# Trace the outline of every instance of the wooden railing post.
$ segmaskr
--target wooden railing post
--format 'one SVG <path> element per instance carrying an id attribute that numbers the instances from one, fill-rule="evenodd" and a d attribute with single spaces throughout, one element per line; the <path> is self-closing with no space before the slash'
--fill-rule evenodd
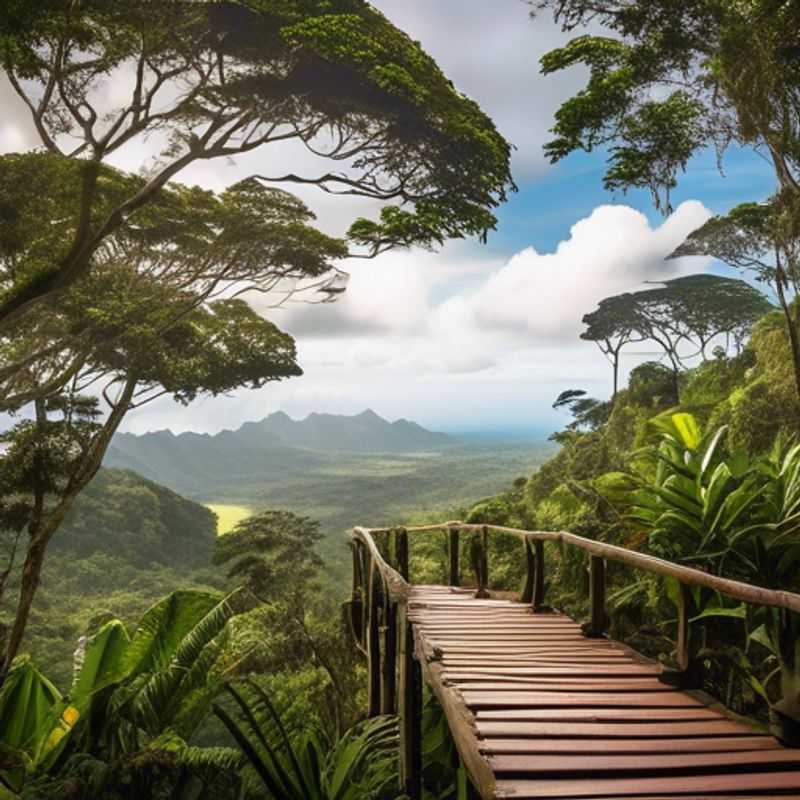
<path id="1" fill-rule="evenodd" d="M 352 580 L 351 597 L 349 611 L 349 623 L 354 638 L 358 646 L 363 648 L 364 638 L 363 617 L 364 605 L 362 565 L 360 545 L 357 541 L 350 542 L 352 557 Z"/>
<path id="2" fill-rule="evenodd" d="M 397 570 L 403 578 L 407 581 L 409 580 L 409 557 L 408 534 L 405 528 L 402 527 L 395 530 L 395 556 L 397 564 Z"/>
<path id="3" fill-rule="evenodd" d="M 488 530 L 487 526 L 483 526 L 480 533 L 475 536 L 471 545 L 472 554 L 473 568 L 475 573 L 477 588 L 475 598 L 489 598 L 488 585 Z"/>
<path id="4" fill-rule="evenodd" d="M 380 645 L 380 590 L 379 586 L 380 574 L 373 558 L 370 564 L 368 591 L 369 602 L 367 646 L 369 686 L 368 687 L 368 714 L 370 718 L 377 716 L 381 713 L 381 668 Z"/>
<path id="5" fill-rule="evenodd" d="M 544 602 L 545 590 L 545 572 L 544 543 L 537 539 L 534 543 L 534 552 L 535 556 L 532 607 L 534 613 L 538 612 L 549 611 Z"/>
<path id="6" fill-rule="evenodd" d="M 452 587 L 460 587 L 460 577 L 459 550 L 460 546 L 458 529 L 454 528 L 448 528 L 449 576 L 449 585 Z"/>
<path id="7" fill-rule="evenodd" d="M 605 608 L 605 562 L 603 558 L 591 555 L 590 560 L 590 586 L 589 590 L 591 607 L 590 614 L 590 620 L 582 627 L 585 635 L 592 638 L 598 638 L 605 635 L 607 624 L 607 618 Z"/>
<path id="8" fill-rule="evenodd" d="M 534 555 L 531 546 L 530 541 L 526 538 L 524 542 L 526 561 L 526 580 L 520 598 L 520 602 L 525 603 L 531 603 L 533 596 L 535 561 Z"/>
<path id="9" fill-rule="evenodd" d="M 679 583 L 678 604 L 678 624 L 675 659 L 678 670 L 685 673 L 689 668 L 691 660 L 690 651 L 690 638 L 689 619 L 691 604 L 691 595 L 689 587 L 682 583 Z"/>
<path id="10" fill-rule="evenodd" d="M 421 728 L 422 710 L 422 681 L 420 665 L 414 657 L 414 641 L 413 628 L 407 617 L 407 606 L 403 605 L 398 616 L 398 625 L 400 633 L 400 765 L 401 787 L 410 800 L 422 800 L 422 732 Z"/>
<path id="11" fill-rule="evenodd" d="M 385 715 L 391 715 L 396 713 L 397 707 L 396 689 L 397 685 L 397 605 L 389 598 L 387 592 L 385 609 L 384 642 L 384 654 L 382 670 L 381 703 L 381 713 Z"/>

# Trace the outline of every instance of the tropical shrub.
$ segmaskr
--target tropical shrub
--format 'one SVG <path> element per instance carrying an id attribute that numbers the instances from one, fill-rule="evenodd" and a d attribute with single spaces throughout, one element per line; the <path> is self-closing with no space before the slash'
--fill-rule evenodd
<path id="1" fill-rule="evenodd" d="M 348 730 L 332 748 L 326 748 L 317 732 L 306 730 L 293 735 L 286 727 L 267 693 L 255 681 L 249 680 L 235 686 L 229 683 L 225 688 L 238 709 L 236 715 L 229 713 L 221 704 L 215 704 L 214 711 L 240 747 L 255 775 L 272 797 L 282 800 L 381 800 L 395 797 L 397 793 L 399 734 L 397 718 L 384 716 L 365 721 Z"/>
<path id="2" fill-rule="evenodd" d="M 64 697 L 24 657 L 15 663 L 0 693 L 0 743 L 11 764 L 1 776 L 8 787 L 19 792 L 28 780 L 58 780 L 90 769 L 93 797 L 104 797 L 105 785 L 114 782 L 123 763 L 135 772 L 135 761 L 152 766 L 153 759 L 171 769 L 179 783 L 181 770 L 187 768 L 195 778 L 202 775 L 202 766 L 208 762 L 230 767 L 234 760 L 229 751 L 199 751 L 186 743 L 207 714 L 211 699 L 221 690 L 225 669 L 224 656 L 229 620 L 252 606 L 247 593 L 239 589 L 227 596 L 195 591 L 176 591 L 146 612 L 131 637 L 120 620 L 110 619 L 91 635 L 82 638 L 75 653 L 73 684 Z"/>

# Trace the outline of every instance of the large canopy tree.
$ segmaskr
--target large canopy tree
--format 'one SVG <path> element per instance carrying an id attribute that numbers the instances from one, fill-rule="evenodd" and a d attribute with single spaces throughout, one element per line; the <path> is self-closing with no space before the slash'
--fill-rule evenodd
<path id="1" fill-rule="evenodd" d="M 572 32 L 591 23 L 603 25 L 607 35 L 582 35 L 542 57 L 542 70 L 546 75 L 581 63 L 590 69 L 586 87 L 564 103 L 555 116 L 554 138 L 545 148 L 554 162 L 577 150 L 609 147 L 609 165 L 604 182 L 609 189 L 647 188 L 661 208 L 670 209 L 669 194 L 692 155 L 711 145 L 721 151 L 733 143 L 761 150 L 773 166 L 782 201 L 796 207 L 800 189 L 800 6 L 793 0 L 748 0 L 742 3 L 719 0 L 530 0 L 537 10 L 550 10 L 565 31 Z"/>
<path id="2" fill-rule="evenodd" d="M 693 232 L 670 256 L 675 258 L 694 255 L 715 257 L 734 267 L 754 274 L 757 280 L 770 286 L 777 298 L 787 326 L 793 359 L 793 366 L 798 395 L 800 398 L 800 306 L 798 302 L 800 287 L 800 218 L 795 218 L 774 201 L 763 203 L 744 203 L 731 210 L 728 214 L 715 216 Z"/>
<path id="3" fill-rule="evenodd" d="M 0 353 L 6 362 L 21 365 L 6 377 L 6 408 L 13 411 L 32 401 L 36 414 L 4 435 L 8 449 L 0 458 L 0 527 L 24 536 L 26 543 L 17 613 L 4 656 L 7 670 L 20 645 L 48 545 L 78 495 L 95 475 L 113 435 L 128 411 L 165 394 L 184 404 L 203 394 L 217 395 L 300 374 L 293 341 L 236 295 L 244 291 L 275 291 L 288 281 L 289 293 L 324 280 L 345 245 L 311 228 L 309 210 L 288 193 L 245 180 L 220 195 L 179 186 L 162 191 L 139 225 L 122 227 L 97 250 L 92 269 L 62 293 L 59 302 L 36 307 L 0 339 Z M 109 188 L 132 179 L 109 170 Z M 50 156 L 23 157 L 43 161 L 45 170 L 51 166 Z M 103 420 L 98 412 L 103 401 L 107 407 Z"/>
<path id="4" fill-rule="evenodd" d="M 772 306 L 764 295 L 744 281 L 708 274 L 697 274 L 669 280 L 650 288 L 603 299 L 595 311 L 584 316 L 583 321 L 587 326 L 580 338 L 597 342 L 602 352 L 610 356 L 614 373 L 615 394 L 620 354 L 626 343 L 637 341 L 653 341 L 661 347 L 672 369 L 675 398 L 679 397 L 679 374 L 688 359 L 698 356 L 706 358 L 708 345 L 716 340 L 727 351 L 732 344 L 738 352 L 756 321 L 771 310 Z"/>
<path id="5" fill-rule="evenodd" d="M 46 397 L 67 384 L 84 365 L 87 349 L 152 323 L 154 307 L 162 307 L 177 318 L 206 300 L 255 292 L 264 293 L 276 304 L 298 293 L 308 300 L 326 300 L 338 291 L 336 261 L 346 253 L 345 243 L 316 231 L 310 210 L 293 195 L 249 179 L 218 194 L 173 183 L 159 192 L 150 205 L 104 240 L 93 256 L 93 269 L 84 279 L 83 288 L 62 294 L 58 303 L 46 304 L 0 335 L 0 408 L 15 410 L 39 397 Z M 34 271 L 69 240 L 68 230 L 79 199 L 80 167 L 77 162 L 46 154 L 0 156 L 0 288 L 13 285 L 19 272 Z M 100 200 L 107 205 L 144 180 L 104 167 L 100 181 Z M 121 286 L 137 280 L 148 287 L 139 297 L 129 293 L 125 300 L 114 304 L 102 284 L 107 281 Z M 68 307 L 72 322 L 67 326 L 58 312 Z M 41 211 L 55 221 L 42 230 Z M 171 318 L 166 315 L 159 325 L 168 325 Z"/>
<path id="6" fill-rule="evenodd" d="M 8 325 L 88 271 L 97 248 L 132 215 L 152 201 L 167 182 L 193 161 L 233 156 L 278 142 L 295 141 L 339 167 L 316 175 L 272 174 L 259 176 L 259 181 L 313 184 L 330 193 L 359 195 L 387 202 L 378 220 L 356 219 L 350 229 L 350 241 L 369 256 L 398 245 L 434 245 L 450 237 L 484 236 L 496 223 L 492 212 L 513 185 L 509 170 L 510 147 L 476 104 L 460 94 L 419 46 L 363 0 L 242 0 L 238 2 L 203 2 L 124 0 L 49 0 L 38 13 L 25 3 L 5 2 L 0 17 L 0 60 L 13 87 L 28 107 L 45 150 L 71 159 L 79 181 L 79 202 L 65 229 L 68 237 L 50 258 L 21 270 L 0 294 L 0 325 Z M 146 180 L 111 200 L 103 198 L 103 163 L 144 136 L 161 151 L 148 167 Z M 54 220 L 44 209 L 39 221 L 44 232 Z"/>

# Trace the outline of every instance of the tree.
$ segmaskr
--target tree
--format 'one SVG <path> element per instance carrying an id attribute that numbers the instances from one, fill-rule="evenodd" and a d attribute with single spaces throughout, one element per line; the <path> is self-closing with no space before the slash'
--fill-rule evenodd
<path id="1" fill-rule="evenodd" d="M 790 341 L 797 392 L 800 399 L 800 306 L 798 302 L 800 286 L 800 238 L 796 234 L 793 219 L 773 201 L 763 203 L 745 203 L 735 207 L 727 214 L 713 217 L 697 229 L 671 254 L 671 258 L 702 255 L 717 258 L 736 268 L 754 273 L 758 281 L 768 284 L 775 294 L 783 313 Z"/>
<path id="2" fill-rule="evenodd" d="M 738 350 L 757 320 L 773 307 L 758 290 L 742 281 L 708 274 L 699 274 L 668 280 L 651 288 L 607 298 L 601 302 L 597 310 L 583 319 L 591 327 L 582 334 L 582 338 L 617 335 L 617 339 L 609 345 L 617 348 L 617 359 L 622 346 L 629 341 L 654 341 L 662 348 L 672 370 L 675 398 L 679 399 L 679 375 L 687 360 L 700 355 L 705 361 L 708 344 L 724 336 L 726 351 L 732 342 Z"/>
<path id="3" fill-rule="evenodd" d="M 352 691 L 348 691 L 347 672 L 352 672 L 352 664 L 346 663 L 347 671 L 341 670 L 341 630 L 330 626 L 330 614 L 336 615 L 336 610 L 325 603 L 321 614 L 315 614 L 320 604 L 316 584 L 323 562 L 315 548 L 322 538 L 318 521 L 283 510 L 267 510 L 239 522 L 233 530 L 218 539 L 213 563 L 228 566 L 228 577 L 242 583 L 252 594 L 269 607 L 267 617 L 274 627 L 288 634 L 288 648 L 282 648 L 281 659 L 301 662 L 315 661 L 329 678 L 333 714 L 332 742 L 342 735 L 345 725 L 344 707 L 352 698 Z M 317 625 L 314 617 L 322 617 L 324 624 Z"/>
<path id="4" fill-rule="evenodd" d="M 583 428 L 593 431 L 597 430 L 607 423 L 611 410 L 611 403 L 598 400 L 586 396 L 586 391 L 573 389 L 562 391 L 552 405 L 554 409 L 566 409 L 573 415 L 573 420 L 566 428 L 571 431 L 577 431 Z"/>
<path id="5" fill-rule="evenodd" d="M 104 347 L 99 341 L 69 389 L 50 400 L 36 400 L 36 421 L 20 421 L 6 436 L 9 447 L 0 460 L 0 492 L 17 521 L 23 508 L 27 541 L 15 618 L 7 643 L 3 670 L 7 672 L 19 649 L 38 585 L 47 547 L 76 498 L 96 474 L 114 433 L 129 410 L 166 393 L 186 404 L 200 394 L 220 394 L 242 387 L 258 388 L 269 382 L 302 373 L 296 363 L 293 339 L 256 314 L 243 300 L 218 300 L 183 317 L 181 321 L 163 330 L 158 329 L 156 313 L 127 335 Z M 84 418 L 79 410 L 88 408 L 93 415 L 98 398 L 89 399 L 84 393 L 94 386 L 111 408 L 102 424 Z M 119 302 L 112 285 L 108 296 Z"/>
<path id="6" fill-rule="evenodd" d="M 670 192 L 692 155 L 711 145 L 721 152 L 732 143 L 763 151 L 773 166 L 783 206 L 796 208 L 800 190 L 800 81 L 797 31 L 800 27 L 800 7 L 790 0 L 754 0 L 742 4 L 703 0 L 685 3 L 663 0 L 531 0 L 537 10 L 549 9 L 567 33 L 593 22 L 603 26 L 608 35 L 581 35 L 541 58 L 542 70 L 546 75 L 581 63 L 590 69 L 586 87 L 564 103 L 555 116 L 554 138 L 545 149 L 554 162 L 574 151 L 609 147 L 609 165 L 604 182 L 608 189 L 647 188 L 659 207 L 670 210 Z"/>
<path id="7" fill-rule="evenodd" d="M 306 0 L 184 3 L 176 0 L 160 3 L 86 0 L 80 3 L 49 1 L 45 13 L 33 13 L 25 3 L 5 3 L 0 23 L 0 59 L 11 84 L 28 107 L 45 150 L 64 159 L 66 171 L 74 171 L 79 182 L 78 201 L 63 244 L 34 269 L 24 264 L 0 296 L 0 324 L 17 323 L 32 308 L 65 289 L 92 268 L 92 257 L 106 238 L 150 203 L 169 180 L 194 161 L 233 156 L 279 142 L 298 141 L 313 153 L 348 166 L 310 178 L 293 174 L 261 176 L 257 180 L 315 185 L 330 193 L 360 195 L 386 202 L 378 221 L 359 219 L 350 227 L 350 240 L 371 256 L 393 246 L 431 246 L 451 237 L 482 236 L 496 224 L 492 212 L 513 185 L 509 171 L 510 147 L 479 107 L 458 92 L 421 48 L 363 0 Z M 102 207 L 104 164 L 124 147 L 148 137 L 162 148 L 143 181 Z M 101 89 L 112 78 L 129 93 L 124 101 Z M 59 218 L 42 214 L 40 230 Z"/>
<path id="8" fill-rule="evenodd" d="M 219 395 L 241 387 L 258 388 L 270 381 L 302 374 L 296 363 L 294 341 L 236 297 L 242 290 L 272 290 L 282 281 L 311 282 L 331 271 L 330 259 L 339 255 L 343 245 L 308 226 L 309 211 L 294 197 L 247 180 L 220 196 L 179 187 L 165 192 L 161 211 L 139 227 L 121 229 L 98 250 L 93 269 L 64 293 L 60 304 L 26 314 L 20 326 L 0 340 L 8 361 L 24 362 L 24 367 L 8 376 L 7 408 L 14 409 L 34 400 L 36 420 L 19 422 L 6 437 L 9 447 L 0 460 L 0 512 L 11 531 L 28 533 L 17 613 L 6 648 L 4 672 L 8 669 L 21 644 L 48 545 L 76 498 L 96 474 L 113 435 L 128 411 L 167 393 L 185 405 L 201 394 Z M 97 421 L 96 409 L 102 398 L 109 410 L 102 423 Z M 128 180 L 127 176 L 109 173 L 109 187 Z M 37 351 L 45 358 L 26 363 L 26 355 Z"/>
<path id="9" fill-rule="evenodd" d="M 580 338 L 595 343 L 612 365 L 613 380 L 612 404 L 618 392 L 619 366 L 621 352 L 624 346 L 630 343 L 640 341 L 636 328 L 637 319 L 632 306 L 627 300 L 627 295 L 603 299 L 595 311 L 584 315 L 582 322 L 588 328 L 580 334 Z"/>
<path id="10" fill-rule="evenodd" d="M 109 235 L 93 256 L 93 270 L 79 288 L 62 296 L 61 307 L 67 307 L 72 323 L 66 326 L 57 312 L 27 315 L 16 327 L 0 334 L 0 407 L 13 410 L 64 387 L 84 364 L 89 343 L 102 341 L 106 346 L 136 327 L 145 328 L 154 321 L 153 306 L 168 307 L 176 320 L 208 299 L 260 292 L 277 304 L 296 295 L 312 300 L 329 299 L 341 274 L 333 263 L 347 254 L 345 242 L 322 234 L 312 226 L 314 216 L 302 202 L 288 192 L 263 186 L 253 179 L 240 182 L 219 194 L 177 184 L 161 190 L 150 205 L 139 213 L 135 223 L 128 223 Z M 0 156 L 0 290 L 13 287 L 20 269 L 39 270 L 69 238 L 70 221 L 78 211 L 80 171 L 76 163 L 47 154 Z M 143 179 L 104 167 L 101 183 L 103 204 L 110 205 Z M 114 302 L 103 286 L 108 280 L 126 287 L 125 301 Z M 135 281 L 148 288 L 137 295 L 129 286 Z M 41 215 L 58 221 L 41 230 Z M 160 327 L 170 324 L 170 317 L 161 315 Z"/>

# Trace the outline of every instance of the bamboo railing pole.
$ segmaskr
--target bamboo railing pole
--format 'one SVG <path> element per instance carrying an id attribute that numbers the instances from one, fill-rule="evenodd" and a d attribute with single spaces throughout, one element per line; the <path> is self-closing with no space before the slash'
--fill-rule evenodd
<path id="1" fill-rule="evenodd" d="M 363 627 L 363 607 L 364 603 L 362 579 L 360 544 L 356 541 L 350 542 L 352 557 L 352 565 L 353 571 L 352 576 L 351 599 L 349 614 L 349 621 L 352 634 L 358 646 L 363 647 L 364 632 Z"/>
<path id="2" fill-rule="evenodd" d="M 605 573 L 605 561 L 600 557 L 592 555 L 590 559 L 590 619 L 588 625 L 584 626 L 584 633 L 590 637 L 600 637 L 605 634 L 607 623 L 605 607 L 605 588 L 606 584 Z"/>
<path id="3" fill-rule="evenodd" d="M 690 666 L 690 641 L 689 618 L 691 603 L 691 596 L 689 588 L 682 583 L 679 584 L 678 605 L 678 627 L 676 641 L 676 664 L 679 671 L 686 672 Z"/>
<path id="4" fill-rule="evenodd" d="M 532 606 L 534 612 L 547 610 L 544 603 L 545 585 L 544 586 L 545 576 L 544 543 L 538 540 L 534 540 L 534 551 L 535 555 Z"/>
<path id="5" fill-rule="evenodd" d="M 408 536 L 406 529 L 401 527 L 396 530 L 395 535 L 395 549 L 396 567 L 401 576 L 407 581 L 409 580 L 409 559 Z"/>

